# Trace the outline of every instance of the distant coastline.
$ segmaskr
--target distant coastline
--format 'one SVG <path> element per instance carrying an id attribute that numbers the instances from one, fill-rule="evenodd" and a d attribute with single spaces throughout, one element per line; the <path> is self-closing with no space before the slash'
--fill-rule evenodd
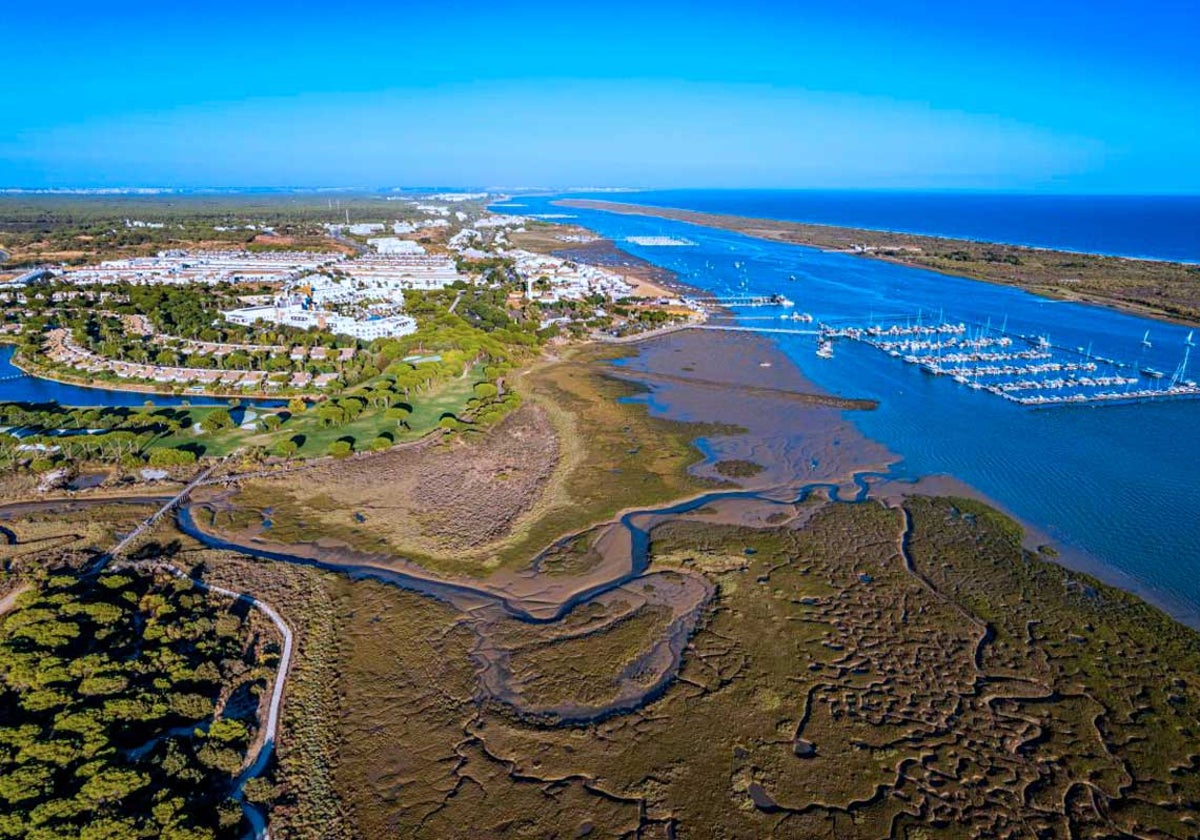
<path id="1" fill-rule="evenodd" d="M 731 231 L 754 237 L 891 262 L 938 273 L 1016 287 L 1046 297 L 1105 306 L 1154 319 L 1191 326 L 1200 326 L 1200 266 L 1163 260 L 1113 256 L 1036 247 L 823 224 L 797 222 L 592 199 L 563 198 L 552 202 L 557 206 L 659 218 Z"/>

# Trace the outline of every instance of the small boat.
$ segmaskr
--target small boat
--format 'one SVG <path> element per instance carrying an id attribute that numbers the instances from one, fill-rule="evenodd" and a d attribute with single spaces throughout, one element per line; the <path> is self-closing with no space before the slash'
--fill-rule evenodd
<path id="1" fill-rule="evenodd" d="M 796 281 L 797 277 L 793 274 L 788 277 L 789 282 L 790 281 Z"/>
<path id="2" fill-rule="evenodd" d="M 1151 378 L 1158 379 L 1163 378 L 1165 374 L 1163 372 L 1151 367 L 1142 367 L 1140 369 L 1141 373 Z"/>
<path id="3" fill-rule="evenodd" d="M 819 343 L 816 355 L 820 358 L 825 359 L 829 359 L 833 358 L 833 346 L 832 342 L 827 340 Z"/>
<path id="4" fill-rule="evenodd" d="M 1195 345 L 1193 339 L 1194 331 L 1189 331 L 1189 332 L 1185 340 L 1185 345 L 1189 347 L 1194 347 Z"/>
<path id="5" fill-rule="evenodd" d="M 1142 346 L 1148 348 L 1152 347 L 1152 343 L 1149 339 L 1149 329 L 1145 333 L 1141 342 Z"/>

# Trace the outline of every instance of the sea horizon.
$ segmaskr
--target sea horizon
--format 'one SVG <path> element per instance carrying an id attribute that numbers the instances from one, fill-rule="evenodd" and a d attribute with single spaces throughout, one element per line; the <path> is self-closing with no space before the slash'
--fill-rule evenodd
<path id="1" fill-rule="evenodd" d="M 626 203 L 837 227 L 844 227 L 1012 245 L 1074 253 L 1200 264 L 1200 194 L 1109 194 L 934 190 L 776 189 L 689 189 L 649 190 L 626 194 Z M 591 194 L 562 193 L 562 197 L 599 197 Z"/>

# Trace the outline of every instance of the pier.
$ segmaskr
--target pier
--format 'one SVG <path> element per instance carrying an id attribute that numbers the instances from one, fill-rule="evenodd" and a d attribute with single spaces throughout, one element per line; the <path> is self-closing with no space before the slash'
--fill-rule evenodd
<path id="1" fill-rule="evenodd" d="M 771 295 L 741 295 L 696 297 L 690 299 L 699 303 L 725 307 L 754 307 L 777 306 L 789 307 L 793 306 L 793 302 L 784 296 L 779 294 Z"/>
<path id="2" fill-rule="evenodd" d="M 805 329 L 732 325 L 722 325 L 707 323 L 689 326 L 692 329 L 716 331 L 774 334 L 800 335 L 807 336 L 817 336 L 821 335 L 820 329 Z"/>

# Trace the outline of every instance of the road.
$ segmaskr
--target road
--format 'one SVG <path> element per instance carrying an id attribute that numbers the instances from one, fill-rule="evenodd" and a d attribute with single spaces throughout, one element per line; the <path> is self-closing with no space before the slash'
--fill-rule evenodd
<path id="1" fill-rule="evenodd" d="M 335 230 L 330 232 L 330 237 L 339 243 L 348 247 L 354 248 L 359 255 L 371 252 L 372 249 L 355 241 L 345 237 L 338 231 Z"/>
<path id="2" fill-rule="evenodd" d="M 294 648 L 294 636 L 289 626 L 273 607 L 249 594 L 234 591 L 190 576 L 171 564 L 160 561 L 147 561 L 128 565 L 133 569 L 160 569 L 173 575 L 190 581 L 205 591 L 222 595 L 238 600 L 244 599 L 271 620 L 279 631 L 284 642 L 265 719 L 260 728 L 262 737 L 255 752 L 247 757 L 246 766 L 236 780 L 232 798 L 242 804 L 243 810 L 253 827 L 253 836 L 258 840 L 270 840 L 265 813 L 244 800 L 244 787 L 247 782 L 261 774 L 268 762 L 273 751 L 278 731 L 279 714 Z"/>

